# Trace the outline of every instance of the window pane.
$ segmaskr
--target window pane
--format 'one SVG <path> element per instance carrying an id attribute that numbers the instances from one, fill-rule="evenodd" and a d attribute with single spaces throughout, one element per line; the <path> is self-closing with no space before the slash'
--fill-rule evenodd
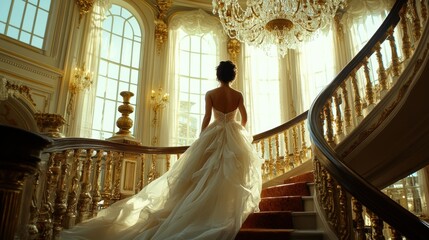
<path id="1" fill-rule="evenodd" d="M 49 0 L 40 0 L 39 3 L 39 7 L 47 11 L 49 11 L 51 3 L 51 1 Z"/>
<path id="2" fill-rule="evenodd" d="M 105 96 L 107 81 L 108 80 L 104 77 L 99 76 L 98 79 L 96 92 L 97 96 Z"/>
<path id="3" fill-rule="evenodd" d="M 190 69 L 190 75 L 194 77 L 200 77 L 201 71 L 200 73 L 201 67 L 200 68 L 201 62 L 201 55 L 197 53 L 191 53 L 190 58 L 191 56 L 190 63 L 192 67 Z"/>
<path id="4" fill-rule="evenodd" d="M 130 68 L 126 67 L 121 66 L 123 67 L 121 67 L 120 80 L 122 81 L 126 81 L 127 83 L 130 79 Z"/>
<path id="5" fill-rule="evenodd" d="M 24 9 L 25 5 L 24 1 L 14 1 L 14 5 L 12 7 L 12 11 L 11 18 L 9 24 L 18 28 L 20 27 L 22 21 L 22 17 L 24 14 Z"/>
<path id="6" fill-rule="evenodd" d="M 137 84 L 138 82 L 139 75 L 139 71 L 137 70 L 133 70 L 135 69 L 131 70 L 131 76 L 130 83 Z"/>
<path id="7" fill-rule="evenodd" d="M 191 87 L 189 92 L 192 93 L 199 93 L 197 94 L 201 93 L 200 82 L 201 84 L 201 79 L 190 79 L 190 85 Z"/>
<path id="8" fill-rule="evenodd" d="M 42 11 L 38 11 L 35 26 L 34 33 L 39 36 L 43 37 L 45 34 L 47 24 L 48 16 L 48 12 Z"/>
<path id="9" fill-rule="evenodd" d="M 19 40 L 22 42 L 26 43 L 30 43 L 31 39 L 31 35 L 29 33 L 25 32 L 21 32 L 21 34 Z"/>
<path id="10" fill-rule="evenodd" d="M 15 38 L 13 39 L 18 39 L 19 31 L 19 29 L 11 26 L 9 26 L 7 31 L 7 35 L 10 37 Z"/>
<path id="11" fill-rule="evenodd" d="M 0 33 L 3 34 L 5 33 L 5 27 L 6 25 L 5 24 L 0 22 Z"/>
<path id="12" fill-rule="evenodd" d="M 133 46 L 134 47 L 130 55 L 132 54 L 132 67 L 138 68 L 140 63 L 140 50 L 141 44 L 137 42 L 135 42 Z"/>
<path id="13" fill-rule="evenodd" d="M 135 18 L 131 18 L 130 20 L 129 18 L 129 23 L 132 27 L 134 32 L 133 35 L 137 37 L 141 37 L 142 35 L 141 36 L 140 26 L 136 19 Z M 136 40 L 134 41 L 142 41 L 140 40 L 134 39 Z"/>
<path id="14" fill-rule="evenodd" d="M 9 11 L 11 4 L 11 0 L 2 0 L 2 7 L 0 9 L 0 22 L 6 23 L 7 19 L 9 15 Z"/>
<path id="15" fill-rule="evenodd" d="M 31 45 L 38 48 L 42 48 L 43 46 L 43 39 L 39 37 L 33 35 L 32 42 L 31 40 Z"/>
<path id="16" fill-rule="evenodd" d="M 129 85 L 128 83 L 120 82 L 119 81 L 119 85 L 118 94 L 120 94 L 120 92 L 125 91 L 129 91 Z"/>
<path id="17" fill-rule="evenodd" d="M 36 7 L 31 5 L 27 5 L 26 12 L 25 12 L 23 24 L 22 29 L 23 30 L 30 32 L 32 31 L 34 21 L 36 12 Z"/>
<path id="18" fill-rule="evenodd" d="M 116 110 L 116 102 L 111 100 L 106 100 L 104 104 L 105 104 L 105 110 L 103 114 L 104 117 L 102 125 L 102 129 L 103 131 L 107 131 L 113 133 L 114 131 L 114 126 L 116 121 L 115 116 L 114 110 Z"/>
<path id="19" fill-rule="evenodd" d="M 120 62 L 120 58 L 121 54 L 120 55 L 122 43 L 122 38 L 121 36 L 113 35 L 112 36 L 110 48 L 110 52 L 109 57 L 111 61 L 114 61 L 118 63 Z"/>
<path id="20" fill-rule="evenodd" d="M 107 82 L 106 94 L 106 98 L 114 100 L 118 98 L 119 93 L 117 89 L 118 89 L 118 81 L 114 79 L 108 79 Z"/>
<path id="21" fill-rule="evenodd" d="M 122 19 L 124 18 L 114 17 L 113 21 L 113 25 L 112 32 L 117 35 L 122 36 L 123 36 L 124 22 L 126 20 Z"/>
<path id="22" fill-rule="evenodd" d="M 124 39 L 123 44 L 122 52 L 121 63 L 124 65 L 130 65 L 131 63 L 131 55 L 128 53 L 132 52 L 132 41 L 128 40 L 129 39 Z M 138 52 L 136 55 L 140 56 L 139 55 Z"/>

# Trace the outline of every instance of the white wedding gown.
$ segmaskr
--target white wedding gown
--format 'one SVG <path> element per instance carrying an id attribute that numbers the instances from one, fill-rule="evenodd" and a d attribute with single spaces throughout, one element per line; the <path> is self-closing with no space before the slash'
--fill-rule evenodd
<path id="1" fill-rule="evenodd" d="M 261 174 L 262 159 L 258 155 L 252 144 L 252 138 L 246 130 L 235 119 L 238 109 L 226 114 L 213 109 L 215 121 L 202 132 L 200 136 L 173 165 L 170 170 L 149 184 L 136 195 L 119 201 L 107 208 L 100 211 L 97 217 L 76 225 L 73 229 L 65 230 L 61 233 L 61 239 L 116 239 L 185 240 L 197 239 L 206 240 L 234 239 L 242 224 L 250 213 L 259 211 L 258 207 L 262 185 Z"/>

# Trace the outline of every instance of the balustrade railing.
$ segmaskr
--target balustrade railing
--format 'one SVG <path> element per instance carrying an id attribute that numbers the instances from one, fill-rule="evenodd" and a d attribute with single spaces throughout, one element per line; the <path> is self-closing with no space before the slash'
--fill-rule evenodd
<path id="1" fill-rule="evenodd" d="M 96 216 L 98 211 L 123 198 L 133 195 L 167 171 L 174 162 L 179 160 L 181 154 L 185 152 L 188 147 L 150 147 L 99 140 L 80 138 L 54 138 L 52 144 L 44 150 L 40 167 L 30 182 L 32 191 L 28 199 L 31 199 L 30 210 L 26 218 L 21 220 L 21 226 L 26 226 L 19 233 L 21 239 L 55 239 L 64 228 L 69 228 L 80 222 Z M 272 179 L 296 167 L 311 158 L 311 152 L 309 146 L 309 136 L 305 129 L 306 123 L 306 112 L 287 123 L 267 132 L 255 135 L 254 140 L 255 147 L 265 161 L 262 167 L 264 182 Z"/>
<path id="2" fill-rule="evenodd" d="M 310 110 L 308 119 L 313 147 L 316 194 L 331 228 L 339 239 L 402 239 L 403 235 L 409 239 L 423 239 L 429 235 L 429 229 L 426 222 L 420 220 L 405 209 L 390 203 L 385 195 L 377 189 L 358 181 L 353 180 L 359 178 L 340 161 L 349 154 L 386 120 L 403 97 L 415 76 L 411 74 L 405 79 L 400 77 L 408 67 L 415 75 L 423 60 L 412 60 L 414 55 L 424 52 L 421 56 L 426 59 L 428 48 L 419 42 L 427 43 L 427 33 L 422 32 L 427 29 L 427 1 L 397 1 L 386 19 L 375 34 L 355 57 L 339 74 L 315 102 Z M 372 205 L 375 201 L 386 201 L 386 211 L 395 211 L 396 217 L 380 218 L 380 209 L 373 209 L 377 205 Z M 375 117 L 370 113 L 377 108 L 382 109 L 382 114 Z M 379 105 L 384 98 L 389 96 L 389 106 Z M 382 48 L 389 49 L 390 54 L 382 55 Z M 356 193 L 360 189 L 371 189 L 360 195 Z M 363 198 L 371 206 L 366 206 L 360 202 Z M 400 228 L 400 232 L 394 229 L 391 225 Z M 341 173 L 339 169 L 346 170 Z M 425 35 L 425 40 L 420 39 Z"/>

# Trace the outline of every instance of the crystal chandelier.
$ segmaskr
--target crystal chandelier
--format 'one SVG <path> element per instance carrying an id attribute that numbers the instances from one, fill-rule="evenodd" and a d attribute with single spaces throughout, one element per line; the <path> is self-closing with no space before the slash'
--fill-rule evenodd
<path id="1" fill-rule="evenodd" d="M 283 57 L 289 49 L 294 49 L 302 42 L 312 39 L 317 33 L 331 22 L 337 11 L 337 9 L 343 5 L 345 0 L 246 0 L 248 6 L 244 9 L 242 6 L 244 0 L 213 0 L 213 13 L 218 14 L 221 22 L 229 37 L 234 38 L 254 46 L 261 47 L 267 51 L 273 46 L 277 46 L 279 52 Z"/>

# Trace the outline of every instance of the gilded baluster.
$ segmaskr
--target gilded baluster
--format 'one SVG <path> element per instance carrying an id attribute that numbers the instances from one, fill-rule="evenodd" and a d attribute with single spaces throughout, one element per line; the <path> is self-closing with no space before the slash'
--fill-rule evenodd
<path id="1" fill-rule="evenodd" d="M 53 205 L 51 201 L 51 197 L 53 189 L 54 177 L 53 169 L 55 168 L 55 157 L 57 153 L 50 153 L 47 167 L 45 177 L 46 175 L 46 181 L 45 190 L 43 193 L 42 203 L 40 208 L 39 213 L 37 224 L 37 228 L 39 232 L 37 239 L 52 239 L 52 230 L 53 226 L 52 223 L 52 219 Z"/>
<path id="2" fill-rule="evenodd" d="M 427 5 L 426 6 L 427 2 L 428 1 L 420 0 L 420 9 L 421 15 L 423 19 L 423 22 L 426 22 L 428 18 L 428 14 Z"/>
<path id="3" fill-rule="evenodd" d="M 328 197 L 328 190 L 327 185 L 328 187 L 327 181 L 327 177 L 328 173 L 327 173 L 326 169 L 322 168 L 324 167 L 320 165 L 321 171 L 321 187 L 319 190 L 319 195 L 321 200 L 321 204 L 326 214 L 329 207 L 325 204 L 329 201 L 327 201 Z"/>
<path id="4" fill-rule="evenodd" d="M 353 71 L 350 76 L 352 81 L 352 85 L 354 96 L 354 105 L 356 113 L 357 118 L 362 118 L 363 114 L 362 113 L 362 101 L 360 95 L 358 84 L 357 82 L 356 71 Z"/>
<path id="5" fill-rule="evenodd" d="M 298 134 L 297 127 L 295 124 L 292 129 L 293 146 L 294 152 L 294 166 L 298 166 L 301 165 L 302 162 L 300 157 L 300 153 L 298 145 Z"/>
<path id="6" fill-rule="evenodd" d="M 342 100 L 344 103 L 344 119 L 345 127 L 347 134 L 351 129 L 351 111 L 349 102 L 349 98 L 346 83 L 346 81 L 343 81 L 340 86 L 342 90 L 342 94 L 343 98 Z"/>
<path id="7" fill-rule="evenodd" d="M 308 152 L 306 140 L 305 127 L 305 121 L 303 121 L 300 123 L 301 135 L 301 162 L 306 161 L 308 156 L 307 155 L 307 150 Z"/>
<path id="8" fill-rule="evenodd" d="M 420 19 L 418 13 L 417 7 L 416 5 L 416 1 L 412 0 L 414 1 L 408 1 L 408 5 L 409 3 L 411 5 L 409 11 L 410 9 L 411 15 L 411 21 L 413 24 L 413 30 L 415 41 L 416 41 L 420 40 L 422 31 Z"/>
<path id="9" fill-rule="evenodd" d="M 369 213 L 370 219 L 372 226 L 372 238 L 375 240 L 383 240 L 385 239 L 383 233 L 383 221 L 375 214 L 367 209 L 367 210 Z"/>
<path id="10" fill-rule="evenodd" d="M 145 163 L 145 156 L 146 155 L 142 154 L 140 156 L 140 177 L 137 190 L 139 191 L 144 187 L 144 183 L 145 183 L 144 179 L 145 173 L 144 175 Z"/>
<path id="11" fill-rule="evenodd" d="M 336 146 L 335 145 L 333 130 L 332 114 L 331 105 L 331 101 L 333 100 L 329 99 L 324 108 L 324 112 L 326 123 L 326 137 L 328 144 L 332 147 Z"/>
<path id="12" fill-rule="evenodd" d="M 328 221 L 334 229 L 337 229 L 338 223 L 338 218 L 336 213 L 335 202 L 334 186 L 335 186 L 334 182 L 330 174 L 325 170 L 326 183 L 325 190 L 325 196 L 323 204 L 323 207 L 327 216 Z"/>
<path id="13" fill-rule="evenodd" d="M 402 48 L 403 54 L 406 60 L 410 58 L 412 53 L 411 44 L 408 30 L 407 19 L 407 4 L 404 4 L 402 9 L 400 11 L 400 23 L 402 30 L 403 35 L 402 38 Z"/>
<path id="14" fill-rule="evenodd" d="M 340 239 L 347 240 L 351 239 L 350 226 L 349 227 L 348 201 L 346 193 L 343 188 L 339 185 L 337 185 L 338 198 L 339 208 L 339 231 Z"/>
<path id="15" fill-rule="evenodd" d="M 388 227 L 391 233 L 390 236 L 391 234 L 390 240 L 401 240 L 403 239 L 402 235 L 391 226 L 389 225 Z"/>
<path id="16" fill-rule="evenodd" d="M 113 170 L 112 172 L 113 166 L 113 161 L 114 155 L 112 151 L 109 151 L 106 156 L 105 159 L 104 169 L 105 167 L 104 175 L 103 184 L 101 192 L 101 196 L 103 200 L 103 206 L 101 207 L 105 208 L 109 206 L 112 200 L 112 190 Z"/>
<path id="17" fill-rule="evenodd" d="M 122 165 L 123 163 L 123 153 L 118 153 L 116 152 L 114 156 L 114 162 L 113 169 L 114 167 L 113 184 L 112 195 L 111 200 L 112 198 L 112 203 L 116 202 L 116 201 L 121 199 L 120 186 Z"/>
<path id="18" fill-rule="evenodd" d="M 150 170 L 148 174 L 148 183 L 152 182 L 153 181 L 157 178 L 158 178 L 159 174 L 156 169 L 156 162 L 157 156 L 156 154 L 152 154 L 151 162 L 151 166 Z"/>
<path id="19" fill-rule="evenodd" d="M 67 181 L 69 173 L 70 164 L 66 163 L 71 150 L 67 150 L 57 156 L 61 157 L 59 165 L 61 166 L 61 173 L 57 184 L 57 188 L 55 202 L 55 206 L 53 215 L 54 219 L 53 224 L 53 233 L 55 239 L 63 229 L 62 223 L 66 213 L 67 207 L 66 199 L 67 187 Z"/>
<path id="20" fill-rule="evenodd" d="M 401 69 L 400 61 L 398 56 L 396 43 L 394 35 L 394 28 L 392 27 L 390 27 L 388 31 L 388 36 L 387 38 L 389 42 L 391 50 L 392 60 L 392 74 L 394 77 L 398 77 L 400 75 Z"/>
<path id="21" fill-rule="evenodd" d="M 272 179 L 274 176 L 274 163 L 273 152 L 272 141 L 272 137 L 269 137 L 268 139 L 268 143 L 269 153 L 268 151 L 269 156 L 268 169 L 269 179 Z"/>
<path id="22" fill-rule="evenodd" d="M 380 86 L 380 96 L 383 97 L 387 89 L 387 76 L 385 68 L 383 62 L 381 50 L 381 46 L 380 42 L 376 42 L 378 43 L 373 47 L 375 48 L 378 66 L 378 79 Z"/>
<path id="23" fill-rule="evenodd" d="M 333 96 L 335 109 L 336 114 L 335 121 L 336 129 L 336 133 L 337 143 L 341 141 L 342 140 L 344 136 L 343 127 L 343 123 L 341 109 L 341 97 L 338 96 L 338 91 L 336 91 Z"/>
<path id="24" fill-rule="evenodd" d="M 276 176 L 278 176 L 283 173 L 284 173 L 283 165 L 280 159 L 280 153 L 279 138 L 279 134 L 276 134 L 275 137 L 276 156 L 276 169 L 275 167 Z"/>
<path id="25" fill-rule="evenodd" d="M 170 154 L 166 154 L 166 170 L 168 171 L 170 168 L 171 163 L 170 160 L 171 157 Z"/>
<path id="26" fill-rule="evenodd" d="M 79 223 L 89 218 L 90 214 L 89 209 L 90 211 L 91 197 L 90 191 L 91 187 L 90 179 L 91 165 L 91 158 L 93 153 L 93 149 L 87 149 L 85 158 L 84 158 L 82 163 L 81 180 L 80 179 L 81 186 L 81 190 L 78 201 L 77 205 L 78 213 L 76 220 L 76 223 Z"/>
<path id="27" fill-rule="evenodd" d="M 353 209 L 354 215 L 355 229 L 355 239 L 358 240 L 364 240 L 366 239 L 364 222 L 363 215 L 363 209 L 362 205 L 358 200 L 353 197 L 352 200 Z"/>
<path id="28" fill-rule="evenodd" d="M 374 102 L 374 91 L 373 86 L 371 81 L 370 72 L 368 64 L 368 58 L 367 58 L 363 61 L 364 65 L 364 67 L 365 85 L 365 91 L 366 95 L 365 95 L 367 103 L 368 111 L 369 112 L 370 107 L 373 106 Z"/>
<path id="29" fill-rule="evenodd" d="M 82 150 L 78 149 L 75 149 L 72 157 L 71 174 L 71 179 L 70 186 L 67 198 L 67 207 L 65 220 L 63 226 L 66 228 L 71 228 L 75 223 L 77 215 L 78 192 L 79 182 L 79 171 L 80 155 Z"/>
<path id="30" fill-rule="evenodd" d="M 104 151 L 102 150 L 98 150 L 96 154 L 96 157 L 94 163 L 94 175 L 92 180 L 92 184 L 93 188 L 91 192 L 92 200 L 91 213 L 89 214 L 93 217 L 97 216 L 98 210 L 98 205 L 101 199 L 100 187 L 100 183 L 99 179 L 101 171 L 101 163 L 102 159 L 104 156 Z"/>
<path id="31" fill-rule="evenodd" d="M 294 167 L 293 163 L 290 158 L 289 147 L 288 136 L 288 132 L 286 129 L 283 133 L 284 138 L 285 150 L 285 154 L 284 152 L 285 157 L 284 166 L 284 170 L 285 172 L 290 170 L 291 169 L 295 168 Z"/>
<path id="32" fill-rule="evenodd" d="M 329 221 L 339 234 L 339 224 L 340 219 L 339 218 L 339 206 L 336 204 L 338 197 L 336 190 L 337 185 L 335 181 L 329 173 L 327 175 L 327 181 L 328 205 L 328 217 Z"/>
<path id="33" fill-rule="evenodd" d="M 260 142 L 261 152 L 261 158 L 264 159 L 264 162 L 261 167 L 262 169 L 262 174 L 263 179 L 266 179 L 267 177 L 267 166 L 268 164 L 265 158 L 265 141 L 263 138 Z"/>
<path id="34" fill-rule="evenodd" d="M 32 240 L 37 238 L 38 232 L 37 226 L 38 212 L 37 189 L 38 191 L 40 173 L 40 169 L 37 169 L 37 170 L 34 176 L 33 190 L 31 203 L 30 208 L 30 213 L 29 220 L 27 226 L 28 236 L 28 240 Z"/>

